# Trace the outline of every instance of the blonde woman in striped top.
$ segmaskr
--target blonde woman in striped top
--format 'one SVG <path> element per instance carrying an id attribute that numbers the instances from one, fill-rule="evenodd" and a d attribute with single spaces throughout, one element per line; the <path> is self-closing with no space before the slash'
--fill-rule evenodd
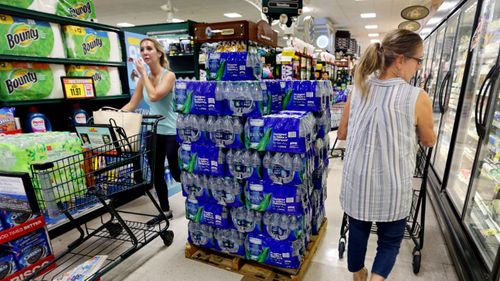
<path id="1" fill-rule="evenodd" d="M 370 229 L 373 222 L 377 224 L 378 245 L 377 252 L 371 271 L 371 281 L 385 280 L 393 268 L 403 238 L 406 220 L 410 210 L 412 190 L 412 179 L 415 166 L 417 142 L 429 147 L 434 144 L 436 137 L 433 126 L 432 111 L 432 103 L 426 92 L 409 84 L 410 80 L 421 67 L 423 55 L 423 42 L 418 34 L 405 30 L 394 30 L 386 35 L 381 44 L 376 43 L 369 46 L 357 64 L 355 75 L 355 86 L 347 102 L 340 124 L 338 132 L 339 139 L 346 139 L 346 151 L 340 199 L 343 210 L 349 217 L 348 268 L 353 274 L 353 279 L 363 281 L 368 279 L 368 271 L 364 263 Z"/>

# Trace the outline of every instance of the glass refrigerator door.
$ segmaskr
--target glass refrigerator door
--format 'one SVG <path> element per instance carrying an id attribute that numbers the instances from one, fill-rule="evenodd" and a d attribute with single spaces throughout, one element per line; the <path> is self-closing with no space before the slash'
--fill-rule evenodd
<path id="1" fill-rule="evenodd" d="M 437 37 L 436 33 L 433 33 L 429 38 L 429 43 L 428 52 L 426 55 L 427 59 L 426 61 L 425 70 L 423 74 L 423 83 L 422 88 L 426 91 L 428 90 L 428 86 L 432 77 L 431 78 L 431 73 L 433 58 L 435 48 L 436 37 Z"/>
<path id="2" fill-rule="evenodd" d="M 434 129 L 440 133 L 441 117 L 447 110 L 447 104 L 445 98 L 448 97 L 448 92 L 452 71 L 451 67 L 453 60 L 455 45 L 455 40 L 459 18 L 459 12 L 456 12 L 448 21 L 445 36 L 444 35 L 443 48 L 439 68 L 439 72 L 436 87 L 433 108 L 434 106 Z M 438 133 L 438 140 L 437 144 L 439 144 L 442 135 Z M 433 161 L 435 161 L 436 151 L 438 150 L 434 150 Z M 441 175 L 440 179 L 442 179 Z"/>
<path id="3" fill-rule="evenodd" d="M 491 268 L 500 244 L 500 152 L 500 131 L 500 89 L 498 57 L 500 46 L 500 0 L 483 1 L 483 9 L 481 13 L 481 26 L 483 30 L 477 46 L 482 53 L 478 55 L 480 66 L 478 73 L 481 78 L 485 75 L 483 89 L 480 93 L 480 103 L 476 110 L 476 129 L 480 138 L 480 144 L 476 167 L 473 174 L 471 189 L 464 221 L 466 227 L 479 249 L 487 265 Z"/>
<path id="4" fill-rule="evenodd" d="M 465 65 L 468 53 L 469 44 L 472 34 L 475 15 L 478 2 L 472 1 L 465 5 L 461 10 L 460 22 L 456 36 L 455 50 L 451 67 L 451 72 L 448 93 L 445 97 L 446 106 L 442 118 L 441 125 L 438 132 L 438 140 L 434 150 L 435 156 L 433 166 L 439 179 L 443 179 L 450 147 L 450 140 L 455 122 L 458 102 L 460 95 L 462 80 L 464 76 Z M 454 193 L 452 198 L 459 203 L 457 199 L 458 194 Z M 464 205 L 459 205 L 457 209 L 461 210 Z"/>
<path id="5" fill-rule="evenodd" d="M 444 37 L 446 29 L 446 24 L 443 24 L 437 31 L 436 44 L 435 42 L 434 53 L 432 63 L 430 71 L 431 75 L 428 83 L 428 87 L 427 91 L 432 101 L 435 99 L 436 85 L 439 78 L 439 65 L 444 44 Z M 434 113 L 439 108 L 433 107 Z"/>
<path id="6" fill-rule="evenodd" d="M 450 182 L 457 193 L 462 193 L 460 200 L 466 202 L 464 217 L 464 225 L 481 253 L 486 265 L 491 268 L 500 244 L 500 232 L 497 199 L 498 185 L 499 181 L 498 172 L 499 165 L 497 155 L 490 152 L 496 150 L 496 141 L 498 136 L 497 121 L 493 117 L 500 109 L 497 105 L 499 91 L 497 66 L 498 56 L 500 45 L 500 0 L 485 0 L 482 4 L 478 26 L 471 41 L 471 49 L 473 49 L 473 55 L 469 77 L 464 95 L 464 103 L 459 125 L 458 137 L 455 146 L 450 174 Z M 467 198 L 464 194 L 470 185 Z M 478 148 L 480 153 L 475 153 Z"/>

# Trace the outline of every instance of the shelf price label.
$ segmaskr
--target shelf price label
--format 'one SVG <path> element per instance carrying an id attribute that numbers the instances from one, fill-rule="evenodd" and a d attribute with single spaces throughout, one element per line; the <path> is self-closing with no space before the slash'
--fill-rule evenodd
<path id="1" fill-rule="evenodd" d="M 72 77 L 66 76 L 61 78 L 62 85 L 63 87 L 63 91 L 66 99 L 82 99 L 95 98 L 96 94 L 95 93 L 95 89 L 93 77 Z"/>

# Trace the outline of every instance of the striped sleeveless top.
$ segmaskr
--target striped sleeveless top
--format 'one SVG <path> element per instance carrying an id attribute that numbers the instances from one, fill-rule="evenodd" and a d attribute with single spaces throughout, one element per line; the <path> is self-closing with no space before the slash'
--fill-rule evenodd
<path id="1" fill-rule="evenodd" d="M 417 141 L 415 111 L 416 101 L 421 89 L 412 86 L 402 79 L 396 78 L 385 80 L 379 80 L 375 76 L 371 76 L 368 81 L 369 91 L 367 97 L 362 97 L 361 93 L 355 87 L 351 97 L 346 148 L 340 199 L 342 209 L 350 216 L 361 221 L 378 221 L 383 222 L 394 221 L 406 218 L 410 211 L 412 195 L 412 180 L 416 162 Z"/>

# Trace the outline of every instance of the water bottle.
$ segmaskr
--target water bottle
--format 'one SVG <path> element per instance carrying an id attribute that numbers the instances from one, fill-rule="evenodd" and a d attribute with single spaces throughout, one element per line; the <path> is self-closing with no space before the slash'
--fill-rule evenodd
<path id="1" fill-rule="evenodd" d="M 233 123 L 231 127 L 232 129 L 233 137 L 233 141 L 234 143 L 236 139 L 239 143 L 239 144 L 243 144 L 242 138 L 243 128 L 242 119 L 238 118 L 239 117 L 234 117 L 232 121 L 233 121 Z"/>
<path id="2" fill-rule="evenodd" d="M 251 210 L 264 211 L 266 210 L 259 209 L 261 203 L 264 199 L 263 185 L 261 184 L 251 183 L 247 182 L 247 186 L 245 189 L 245 197 L 247 201 L 247 205 Z M 267 208 L 269 206 L 265 206 L 267 210 Z"/>
<path id="3" fill-rule="evenodd" d="M 183 81 L 176 81 L 174 89 L 174 98 L 176 106 L 176 111 L 179 112 L 183 112 L 184 110 L 185 103 L 187 99 L 187 83 L 189 82 Z"/>
<path id="4" fill-rule="evenodd" d="M 252 260 L 260 262 L 265 262 L 262 260 L 260 260 L 261 256 L 261 254 L 263 251 L 263 243 L 262 239 L 256 237 L 248 236 L 246 240 L 245 241 L 246 258 L 250 260 Z"/>

